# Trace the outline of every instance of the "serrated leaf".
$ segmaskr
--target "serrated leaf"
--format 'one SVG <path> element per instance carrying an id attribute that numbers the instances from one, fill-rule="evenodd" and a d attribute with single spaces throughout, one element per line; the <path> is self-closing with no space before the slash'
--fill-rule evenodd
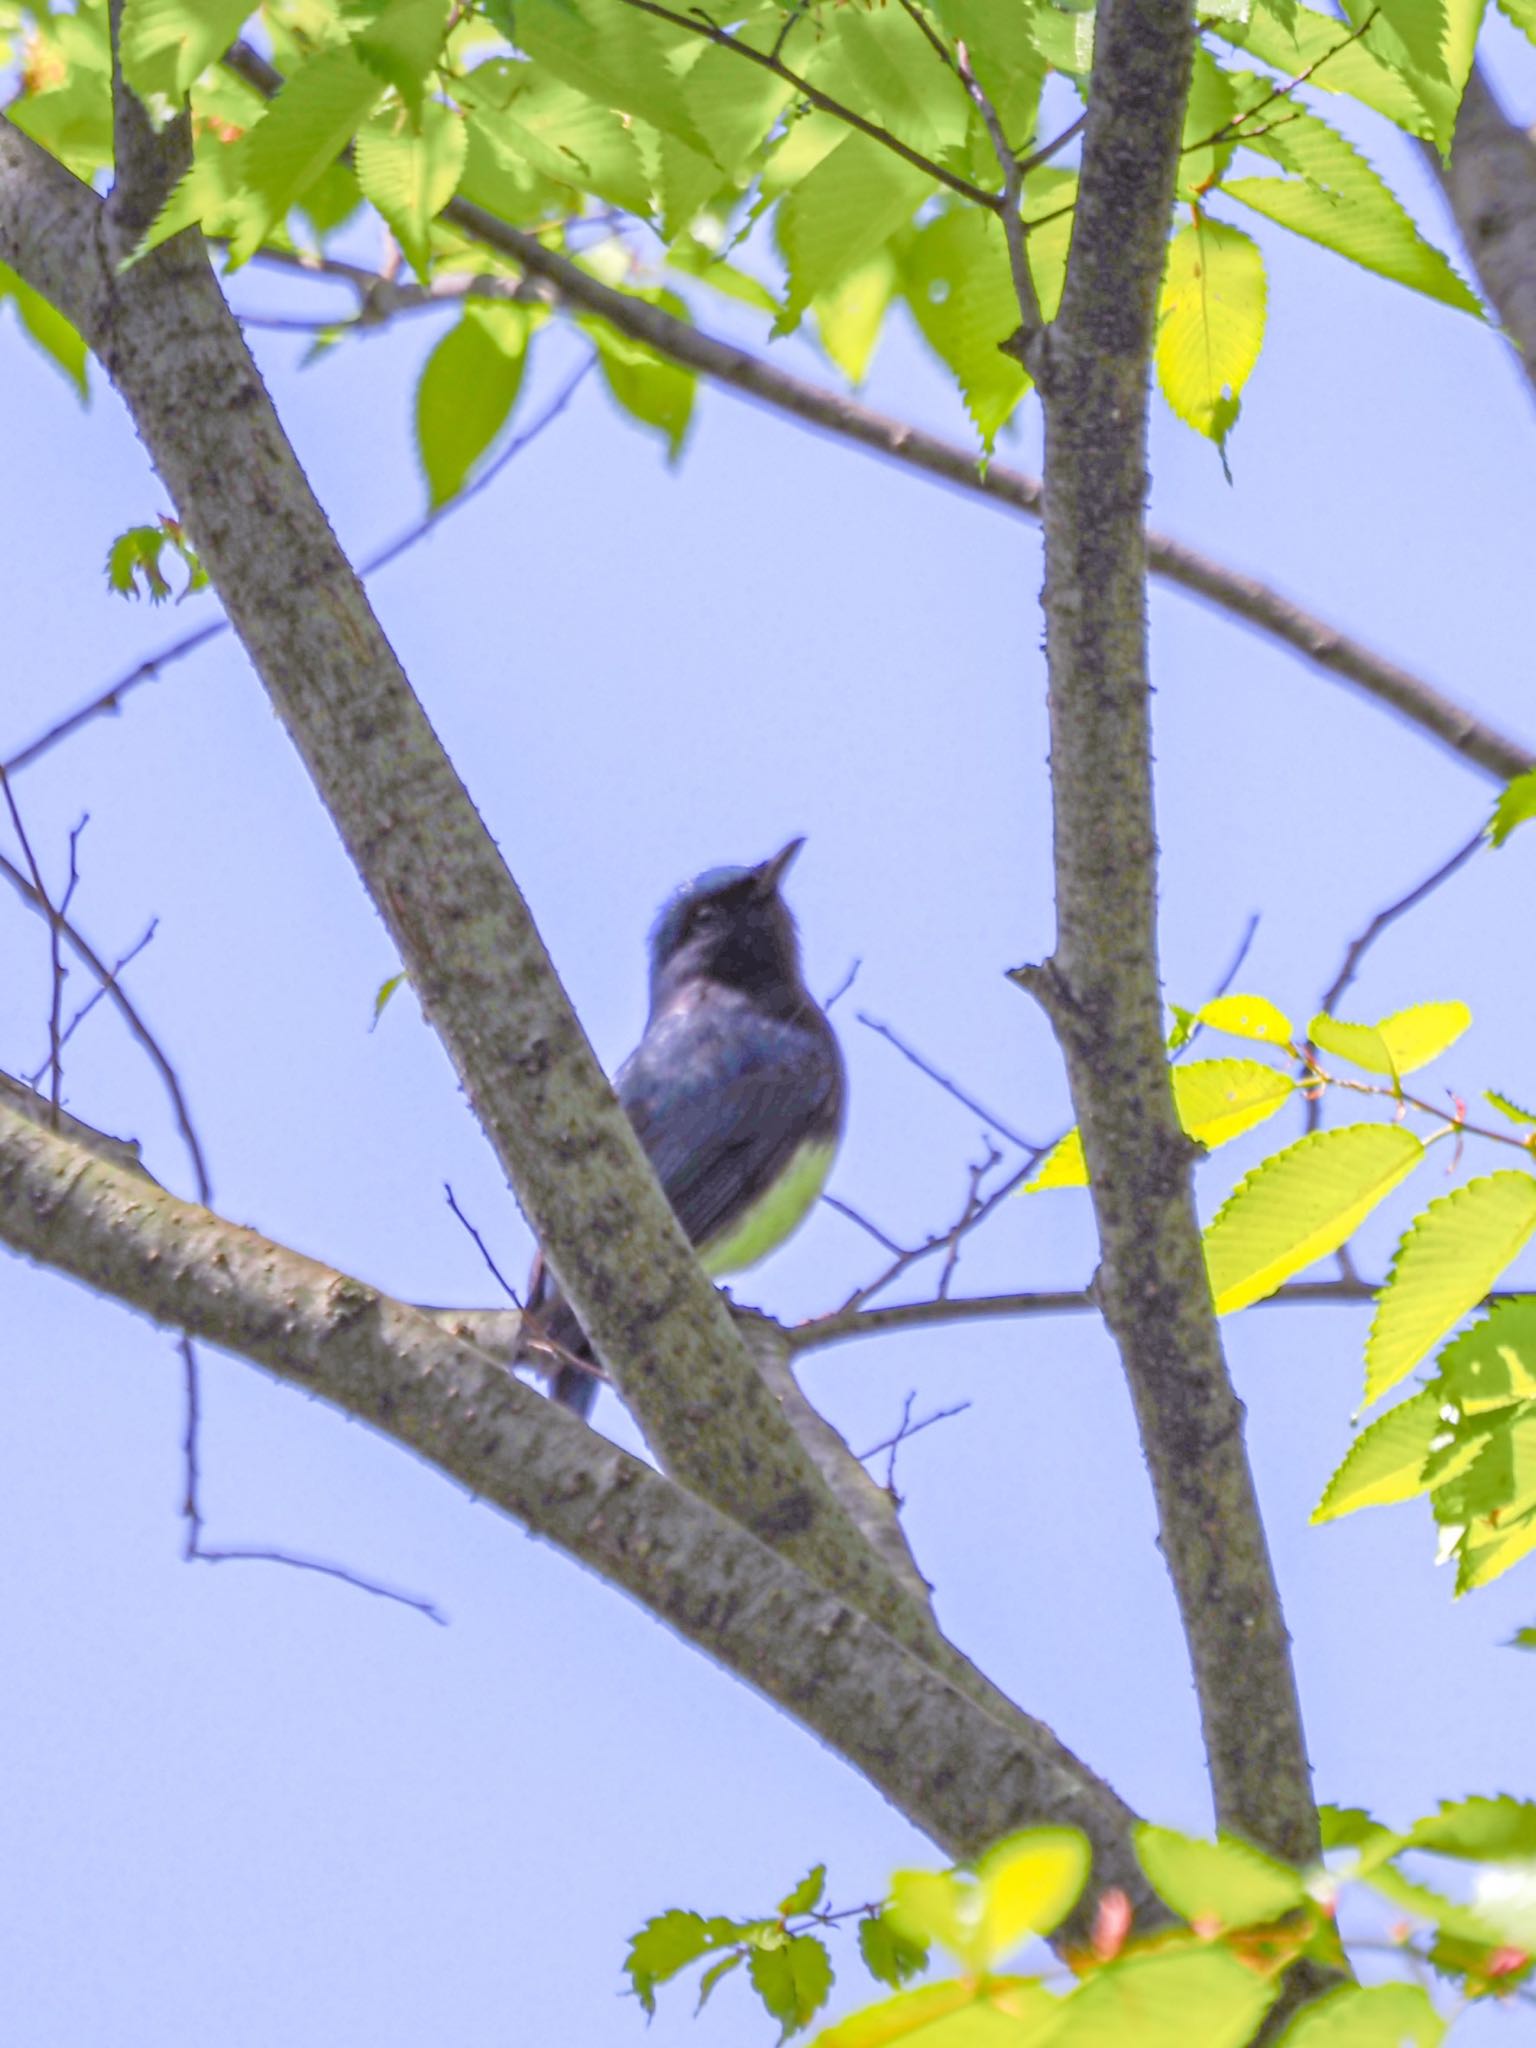
<path id="1" fill-rule="evenodd" d="M 1261 132 L 1257 126 L 1244 129 L 1244 144 L 1300 175 L 1292 178 L 1227 178 L 1220 187 L 1222 194 L 1371 271 L 1480 318 L 1480 303 L 1440 251 L 1425 240 L 1395 194 L 1358 149 L 1320 117 L 1288 102 L 1283 113 Z"/>
<path id="2" fill-rule="evenodd" d="M 972 115 L 972 104 L 957 73 L 940 62 L 919 25 L 901 8 L 871 10 L 848 8 L 835 17 L 835 30 L 825 33 L 802 60 L 805 75 L 822 91 L 841 104 L 850 105 L 929 157 L 940 156 L 963 143 Z"/>
<path id="3" fill-rule="evenodd" d="M 818 1937 L 796 1934 L 775 1947 L 753 1947 L 748 1959 L 749 1979 L 771 2016 L 781 2024 L 781 2041 L 803 2028 L 827 2000 L 834 1979 L 827 1948 Z"/>
<path id="4" fill-rule="evenodd" d="M 434 101 L 421 106 L 419 128 L 414 130 L 397 116 L 374 120 L 358 132 L 355 149 L 356 174 L 363 194 L 383 217 L 421 281 L 429 281 L 431 224 L 457 191 L 467 155 L 467 125 L 456 112 Z"/>
<path id="5" fill-rule="evenodd" d="M 1536 1230 L 1536 1175 L 1506 1170 L 1477 1179 L 1435 1200 L 1408 1228 L 1398 1246 L 1387 1282 L 1380 1293 L 1366 1346 L 1366 1404 L 1397 1384 L 1484 1296 Z"/>
<path id="6" fill-rule="evenodd" d="M 898 1988 L 925 1968 L 928 1958 L 928 1948 L 892 1923 L 885 1913 L 877 1912 L 860 1919 L 858 1926 L 858 1937 L 861 1956 L 868 1971 L 878 1982 Z"/>
<path id="7" fill-rule="evenodd" d="M 1493 846 L 1502 846 L 1518 826 L 1536 817 L 1536 769 L 1532 769 L 1513 779 L 1499 795 L 1488 830 Z"/>
<path id="8" fill-rule="evenodd" d="M 972 208 L 956 207 L 943 212 L 916 233 L 901 260 L 904 295 L 922 335 L 955 377 L 984 449 L 991 450 L 997 431 L 1029 390 L 1029 379 L 1016 361 L 1001 352 L 1001 346 L 1017 329 L 1020 319 L 1000 223 Z"/>
<path id="9" fill-rule="evenodd" d="M 1267 1043 L 1288 1045 L 1296 1035 L 1290 1019 L 1265 997 L 1258 995 L 1231 995 L 1215 998 L 1202 1005 L 1196 1014 L 1201 1023 L 1228 1034 Z"/>
<path id="10" fill-rule="evenodd" d="M 1300 2013 L 1280 2038 L 1284 2048 L 1437 2048 L 1447 2029 L 1426 1990 L 1418 1984 L 1393 1983 L 1370 1986 L 1348 1985 L 1325 1996 Z"/>
<path id="11" fill-rule="evenodd" d="M 1218 1314 L 1230 1313 L 1275 1291 L 1285 1280 L 1338 1248 L 1370 1213 L 1419 1164 L 1424 1148 L 1417 1136 L 1401 1126 L 1360 1124 L 1312 1133 L 1264 1163 L 1242 1181 L 1205 1230 L 1205 1250 L 1213 1297 Z"/>
<path id="12" fill-rule="evenodd" d="M 1443 155 L 1448 157 L 1460 100 L 1471 65 L 1484 12 L 1484 0 L 1378 0 L 1351 0 L 1350 14 L 1376 53 L 1406 79 L 1425 111 L 1431 137 Z"/>
<path id="13" fill-rule="evenodd" d="M 528 325 L 523 308 L 510 306 L 482 307 L 467 305 L 459 321 L 444 334 L 427 360 L 416 391 L 415 418 L 418 456 L 427 482 L 430 506 L 436 508 L 458 494 L 509 418 L 520 389 L 525 366 Z"/>
<path id="14" fill-rule="evenodd" d="M 777 1910 L 781 1917 L 788 1918 L 810 1911 L 818 1904 L 824 1891 L 826 1870 L 825 1864 L 818 1864 L 779 1902 Z"/>
<path id="15" fill-rule="evenodd" d="M 652 1918 L 631 1940 L 624 1966 L 636 1995 L 648 2015 L 655 2011 L 654 1988 L 720 1944 L 711 1932 L 711 1923 L 696 1912 L 674 1909 Z"/>
<path id="16" fill-rule="evenodd" d="M 353 37 L 353 47 L 361 59 L 383 82 L 393 86 L 414 116 L 421 113 L 425 80 L 438 62 L 449 23 L 450 0 L 394 0 Z"/>
<path id="17" fill-rule="evenodd" d="M 1259 1061 L 1220 1058 L 1170 1068 L 1176 1113 L 1185 1134 L 1212 1151 L 1268 1119 L 1288 1101 L 1297 1086 L 1292 1077 Z M 1022 1192 L 1029 1193 L 1088 1184 L 1089 1179 L 1079 1133 L 1075 1128 L 1053 1147 Z"/>
<path id="18" fill-rule="evenodd" d="M 596 320 L 582 325 L 597 349 L 600 371 L 613 399 L 637 424 L 660 431 L 666 441 L 669 462 L 679 459 L 692 418 L 697 382 L 695 375 Z M 686 318 L 686 308 L 671 294 L 647 294 L 643 295 Z"/>
<path id="19" fill-rule="evenodd" d="M 1436 1814 L 1416 1823 L 1410 1835 L 1411 1845 L 1453 1857 L 1477 1860 L 1536 1857 L 1536 1802 L 1504 1795 L 1496 1798 L 1478 1797 L 1442 1802 Z"/>
<path id="20" fill-rule="evenodd" d="M 1508 1095 L 1497 1091 L 1485 1090 L 1482 1098 L 1512 1122 L 1524 1126 L 1536 1126 L 1536 1113 L 1522 1107 Z"/>
<path id="21" fill-rule="evenodd" d="M 1187 1921 L 1224 1929 L 1249 1926 L 1275 1920 L 1304 1903 L 1307 1894 L 1299 1873 L 1235 1838 L 1225 1835 L 1212 1842 L 1143 1822 L 1134 1834 L 1136 1856 L 1157 1894 Z"/>
<path id="22" fill-rule="evenodd" d="M 1499 7 L 1509 21 L 1536 43 L 1536 0 L 1498 0 Z"/>
<path id="23" fill-rule="evenodd" d="M 1310 1520 L 1317 1525 L 1369 1506 L 1395 1504 L 1429 1491 L 1431 1483 L 1423 1474 L 1434 1440 L 1444 1432 L 1443 1397 L 1435 1389 L 1410 1397 L 1361 1432 L 1330 1479 Z"/>
<path id="24" fill-rule="evenodd" d="M 86 368 L 88 352 L 80 332 L 30 285 L 6 265 L 0 263 L 0 304 L 10 301 L 25 335 L 66 377 L 83 401 L 90 396 Z"/>
<path id="25" fill-rule="evenodd" d="M 640 117 L 707 156 L 711 148 L 689 111 L 681 81 L 667 60 L 669 48 L 694 40 L 686 30 L 667 33 L 662 25 L 619 0 L 517 0 L 515 20 L 517 44 L 560 78 L 601 105 Z"/>
<path id="26" fill-rule="evenodd" d="M 1476 1415 L 1536 1397 L 1536 1296 L 1495 1303 L 1487 1314 L 1445 1348 L 1438 1361 L 1435 1391 L 1442 1401 L 1455 1406 L 1465 1415 Z"/>
<path id="27" fill-rule="evenodd" d="M 1036 1172 L 1020 1191 L 1026 1195 L 1061 1188 L 1088 1186 L 1089 1179 L 1080 1131 L 1075 1127 L 1050 1148 Z"/>
<path id="28" fill-rule="evenodd" d="M 1257 1974 L 1222 1946 L 1128 1957 L 1098 1971 L 1069 1998 L 1060 2028 L 1050 2036 L 1051 2048 L 1171 2048 L 1244 2048 L 1277 1993 L 1277 1984 Z"/>
<path id="29" fill-rule="evenodd" d="M 1245 232 L 1201 216 L 1174 236 L 1170 244 L 1159 309 L 1155 359 L 1162 392 L 1175 413 L 1198 432 L 1222 445 L 1244 385 L 1258 358 L 1264 334 L 1266 299 L 1265 265 L 1257 245 Z"/>
<path id="30" fill-rule="evenodd" d="M 848 133 L 788 193 L 777 212 L 776 233 L 788 267 L 788 300 L 777 331 L 791 329 L 809 305 L 875 257 L 933 188 L 930 178 L 862 134 Z"/>
<path id="31" fill-rule="evenodd" d="M 235 266 L 249 259 L 266 235 L 343 150 L 381 93 L 380 81 L 347 47 L 316 54 L 291 76 L 261 118 L 237 147 L 240 178 L 248 209 L 232 237 L 231 260 Z"/>
<path id="32" fill-rule="evenodd" d="M 231 45 L 248 15 L 254 11 L 254 0 L 124 0 L 121 30 L 122 63 L 125 80 L 139 97 L 149 103 L 160 97 L 176 103 L 184 99 L 194 79 Z"/>
<path id="33" fill-rule="evenodd" d="M 867 264 L 843 279 L 834 289 L 818 298 L 812 308 L 823 350 L 855 388 L 862 384 L 884 327 L 886 314 L 897 282 L 897 267 L 889 251 L 883 250 Z"/>
<path id="34" fill-rule="evenodd" d="M 1369 1071 L 1396 1079 L 1418 1070 L 1440 1055 L 1464 1033 L 1472 1021 L 1469 1007 L 1463 1002 L 1438 1002 L 1415 1005 L 1390 1015 L 1371 1025 L 1348 1023 L 1319 1013 L 1308 1026 L 1308 1035 L 1316 1045 Z"/>
<path id="35" fill-rule="evenodd" d="M 1276 68 L 1287 79 L 1305 72 L 1309 84 L 1326 92 L 1350 95 L 1414 135 L 1428 136 L 1431 128 L 1430 117 L 1411 83 L 1396 69 L 1382 60 L 1351 25 L 1313 7 L 1296 4 L 1296 0 L 1255 0 L 1246 21 L 1214 20 L 1212 26 L 1221 37 Z"/>

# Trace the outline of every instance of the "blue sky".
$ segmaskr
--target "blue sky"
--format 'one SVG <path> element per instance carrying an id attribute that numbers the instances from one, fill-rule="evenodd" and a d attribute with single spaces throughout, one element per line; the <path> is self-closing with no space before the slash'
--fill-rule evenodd
<path id="1" fill-rule="evenodd" d="M 265 1541 L 338 1559 L 439 1601 L 448 1629 L 308 1574 L 179 1562 L 179 1372 L 166 1337 L 54 1276 L 7 1261 L 0 1408 L 0 1625 L 10 1652 L 0 1699 L 0 1962 L 13 2038 L 31 2048 L 138 2047 L 188 2033 L 234 2048 L 566 2038 L 621 2048 L 644 2029 L 618 1975 L 625 1936 L 665 1906 L 758 1910 L 824 1857 L 836 1903 L 857 1903 L 927 1846 L 836 1758 L 581 1570 L 386 1443 L 236 1361 L 207 1357 L 202 1483 L 212 1542 Z M 384 623 L 519 879 L 601 1056 L 616 1064 L 644 1019 L 643 936 L 657 903 L 683 876 L 809 835 L 791 887 L 816 988 L 863 964 L 838 1014 L 852 1075 L 852 1118 L 832 1189 L 905 1241 L 955 1214 L 980 1126 L 856 1021 L 879 1016 L 1032 1134 L 1069 1120 L 1059 1062 L 1038 1014 L 1002 977 L 1052 939 L 1037 531 L 708 391 L 679 470 L 587 384 L 566 416 L 487 492 L 371 586 Z M 367 1030 L 392 951 L 237 647 L 223 640 L 144 690 L 18 780 L 31 833 L 57 875 L 69 827 L 87 810 L 78 921 L 111 957 L 160 919 L 130 983 L 184 1075 L 223 1212 L 415 1300 L 490 1301 L 493 1288 L 442 1197 L 445 1180 L 513 1273 L 528 1239 L 438 1048 L 405 995 Z M 1378 644 L 1531 742 L 1530 397 L 1493 333 L 1262 229 L 1271 275 L 1270 336 L 1233 443 L 1231 488 L 1210 448 L 1157 411 L 1152 516 Z M 946 1330 L 832 1350 L 808 1365 L 807 1387 L 858 1449 L 892 1431 L 904 1401 L 970 1409 L 904 1447 L 898 1473 L 913 1541 L 956 1639 L 1147 1813 L 1180 1826 L 1208 1820 L 1195 1709 L 1127 1403 L 1103 1332 L 1083 1319 Z M 1200 1000 L 1259 911 L 1245 982 L 1306 1015 L 1351 933 L 1474 830 L 1492 790 L 1424 738 L 1207 610 L 1164 592 L 1152 598 L 1166 985 L 1176 1001 Z M 1402 1818 L 1465 1791 L 1532 1794 L 1536 1662 L 1500 1647 L 1536 1610 L 1533 1568 L 1456 1604 L 1419 1508 L 1306 1527 L 1359 1395 L 1362 1313 L 1290 1311 L 1239 1318 L 1229 1340 L 1296 1650 L 1319 1793 Z M 0 520 L 10 611 L 0 750 L 6 753 L 210 606 L 154 615 L 106 594 L 100 564 L 115 533 L 168 507 L 124 416 L 99 377 L 89 414 L 5 322 L 0 349 L 11 406 Z M 1460 995 L 1477 1017 L 1443 1079 L 1531 1098 L 1533 832 L 1474 863 L 1372 954 L 1351 1015 Z M 414 322 L 301 373 L 293 337 L 254 337 L 291 436 L 354 558 L 386 541 L 421 509 L 408 404 L 433 326 Z M 1085 1197 L 1013 1201 L 960 1266 L 963 1288 L 1078 1285 L 1092 1268 Z M 153 1075 L 103 1013 L 71 1047 L 67 1095 L 79 1115 L 141 1139 L 158 1174 L 190 1187 Z M 826 1209 L 739 1293 L 787 1317 L 827 1309 L 879 1268 L 878 1249 Z M 46 1050 L 45 935 L 0 902 L 0 1066 L 30 1069 Z M 898 328 L 875 363 L 871 401 L 961 435 L 963 416 L 920 344 Z M 730 1986 L 698 2024 L 675 1991 L 649 2031 L 657 2046 L 771 2038 Z M 1410 151 L 1377 140 L 1378 157 L 1439 231 L 1439 205 Z M 576 338 L 549 332 L 522 420 L 578 359 Z M 244 275 L 237 305 L 302 312 L 296 285 Z M 1258 1144 L 1202 1169 L 1209 1208 Z M 1034 465 L 1038 426 L 1027 414 L 1007 458 Z"/>

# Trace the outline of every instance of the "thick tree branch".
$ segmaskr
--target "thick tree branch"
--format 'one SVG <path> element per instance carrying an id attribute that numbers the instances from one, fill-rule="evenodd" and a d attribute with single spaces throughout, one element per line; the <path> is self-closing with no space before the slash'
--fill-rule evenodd
<path id="1" fill-rule="evenodd" d="M 847 1520 L 763 1383 L 668 1207 L 576 1021 L 517 889 L 409 686 L 293 455 L 196 236 L 182 235 L 124 273 L 118 265 L 132 250 L 91 190 L 0 118 L 0 255 L 75 323 L 120 389 L 245 646 L 395 941 L 416 991 L 598 1351 L 668 1467 L 890 1626 L 937 1638 Z"/>
<path id="2" fill-rule="evenodd" d="M 1506 116 L 1481 69 L 1474 64 L 1459 108 L 1449 166 L 1429 144 L 1423 151 L 1441 185 L 1478 280 L 1515 348 L 1526 377 L 1536 394 L 1536 140 Z"/>
<path id="3" fill-rule="evenodd" d="M 883 1630 L 705 1502 L 587 1430 L 432 1316 L 172 1196 L 144 1176 L 128 1153 L 119 1164 L 77 1142 L 73 1120 L 55 1134 L 0 1089 L 0 1240 L 171 1327 L 224 1347 L 376 1428 L 608 1579 L 838 1750 L 953 1856 L 971 1856 L 1014 1827 L 1048 1820 L 1082 1827 L 1093 1840 L 1095 1888 L 1124 1887 L 1145 1924 L 1164 1917 L 1142 1877 L 1129 1841 L 1134 1816 L 1045 1726 L 1014 1710 L 1005 1723 L 894 1642 Z"/>
<path id="4" fill-rule="evenodd" d="M 1143 525 L 1150 355 L 1193 44 L 1193 10 L 1185 0 L 1113 0 L 1101 10 L 1074 234 L 1060 316 L 1029 354 L 1044 402 L 1047 464 L 1045 589 L 1058 930 L 1053 959 L 1019 976 L 1043 1001 L 1063 1046 L 1090 1174 L 1102 1258 L 1094 1289 L 1126 1368 L 1157 1501 L 1161 1538 L 1190 1645 L 1219 1823 L 1296 1863 L 1318 1855 L 1318 1832 L 1288 1642 L 1243 1442 L 1242 1410 L 1229 1381 L 1211 1301 L 1191 1190 L 1195 1149 L 1179 1130 L 1164 1047 L 1157 938 Z"/>

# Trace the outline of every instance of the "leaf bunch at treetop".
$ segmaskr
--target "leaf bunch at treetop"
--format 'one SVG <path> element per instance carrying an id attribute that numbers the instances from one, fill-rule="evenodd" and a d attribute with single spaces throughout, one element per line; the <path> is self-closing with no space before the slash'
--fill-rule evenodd
<path id="1" fill-rule="evenodd" d="M 1434 1358 L 1425 1387 L 1364 1431 L 1330 1481 L 1314 1518 L 1320 1523 L 1367 1506 L 1429 1495 L 1445 1556 L 1456 1558 L 1458 1592 L 1488 1583 L 1536 1547 L 1536 1295 L 1501 1298 L 1470 1328 L 1462 1329 L 1536 1233 L 1536 1171 L 1526 1164 L 1477 1176 L 1431 1201 L 1404 1229 L 1375 1304 L 1365 1346 L 1365 1404 L 1374 1402 Z M 1314 1102 L 1330 1093 L 1379 1104 L 1387 1120 L 1317 1128 L 1264 1159 L 1240 1180 L 1204 1229 L 1207 1265 L 1216 1310 L 1226 1315 L 1268 1298 L 1318 1260 L 1339 1251 L 1436 1146 L 1476 1137 L 1528 1157 L 1536 1148 L 1536 1116 L 1499 1091 L 1484 1091 L 1503 1125 L 1474 1126 L 1457 1097 L 1448 1110 L 1405 1089 L 1405 1080 L 1449 1049 L 1472 1022 L 1465 1003 L 1421 1003 L 1367 1024 L 1316 1015 L 1303 1033 L 1264 995 L 1229 995 L 1177 1015 L 1169 1049 L 1180 1053 L 1202 1027 L 1281 1052 L 1296 1064 L 1292 1073 L 1259 1058 L 1195 1060 L 1169 1069 L 1175 1105 L 1185 1133 L 1209 1151 L 1254 1128 L 1298 1096 Z M 1087 1186 L 1089 1170 L 1075 1129 L 1052 1147 L 1023 1192 Z M 1428 1121 L 1423 1136 L 1405 1121 L 1410 1114 Z M 1336 1061 L 1363 1071 L 1364 1080 L 1336 1068 Z"/>
<path id="2" fill-rule="evenodd" d="M 415 417 L 421 468 L 434 506 L 463 488 L 513 415 L 536 323 L 497 328 L 483 301 L 530 291 L 522 263 L 493 230 L 529 234 L 613 287 L 686 318 L 709 293 L 764 311 L 775 333 L 806 328 L 839 374 L 860 382 L 892 317 L 907 316 L 956 381 L 985 456 L 1030 389 L 1010 342 L 1022 318 L 1003 229 L 1002 145 L 1021 164 L 1025 255 L 1042 316 L 1051 319 L 1061 290 L 1075 196 L 1074 119 L 1090 87 L 1095 13 L 1053 0 L 745 0 L 720 20 L 661 0 L 318 0 L 123 0 L 124 75 L 157 119 L 190 105 L 194 159 L 145 239 L 145 251 L 193 223 L 225 247 L 229 264 L 339 250 L 366 204 L 452 323 L 429 355 Z M 1267 292 L 1261 237 L 1278 227 L 1459 311 L 1480 312 L 1472 292 L 1325 108 L 1332 95 L 1444 150 L 1483 12 L 1483 0 L 1351 0 L 1345 17 L 1292 0 L 1224 0 L 1201 22 L 1155 355 L 1161 387 L 1176 414 L 1224 451 L 1263 345 Z M 19 42 L 24 86 L 8 117 L 86 179 L 108 166 L 112 143 L 106 0 L 42 7 Z M 693 373 L 594 321 L 606 389 L 624 413 L 679 454 L 691 420 Z M 72 378 L 80 378 L 80 341 L 0 279 L 34 337 Z M 238 36 L 269 52 L 272 64 L 222 61 Z"/>
<path id="3" fill-rule="evenodd" d="M 1302 1957 L 1333 1971 L 1349 1968 L 1337 1925 L 1342 1897 L 1351 1895 L 1351 1926 L 1391 1915 L 1382 1949 L 1416 1979 L 1346 1984 L 1298 2014 L 1277 2038 L 1288 2048 L 1438 2048 L 1450 2029 L 1422 1979 L 1432 1969 L 1466 2006 L 1524 1995 L 1536 1972 L 1536 1805 L 1505 1797 L 1460 1800 L 1399 1833 L 1359 1809 L 1322 1809 L 1326 1863 L 1300 1871 L 1227 1834 L 1211 1841 L 1145 1822 L 1134 1831 L 1137 1860 L 1170 1919 L 1138 1929 L 1124 1894 L 1110 1889 L 1092 1898 L 1090 1845 L 1075 1828 L 1030 1828 L 1001 1842 L 970 1868 L 897 1871 L 887 1901 L 836 1914 L 821 1908 L 825 1871 L 819 1864 L 769 1918 L 748 1922 L 676 1910 L 655 1917 L 633 1940 L 626 1968 L 649 2015 L 657 1986 L 705 1957 L 698 2006 L 740 1962 L 784 2039 L 805 2027 L 829 1995 L 834 1975 L 822 1931 L 856 1919 L 864 1963 L 894 1994 L 818 2033 L 815 2048 L 1102 2048 L 1113 2041 L 1139 2048 L 1243 2048 L 1263 2021 L 1287 1969 Z M 764 1985 L 751 1963 L 800 1946 L 818 1957 L 804 1972 L 810 1995 L 794 2005 L 778 1989 L 794 1975 L 785 1969 Z M 1066 1966 L 1032 1975 L 1003 1970 L 1023 1949 L 1055 1935 Z M 1449 1859 L 1461 1874 L 1460 1897 L 1424 1880 L 1426 1858 Z M 1062 1946 L 1059 1930 L 1087 1896 L 1086 1935 Z M 958 1967 L 958 1974 L 904 1989 L 937 1956 Z"/>

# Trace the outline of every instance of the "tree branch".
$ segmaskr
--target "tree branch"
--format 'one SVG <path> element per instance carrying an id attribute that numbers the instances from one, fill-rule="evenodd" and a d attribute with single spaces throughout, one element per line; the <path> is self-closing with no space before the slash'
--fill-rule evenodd
<path id="1" fill-rule="evenodd" d="M 430 1315 L 170 1195 L 141 1172 L 77 1143 L 73 1118 L 58 1135 L 15 1107 L 0 1088 L 0 1240 L 153 1318 L 234 1352 L 375 1428 L 598 1572 L 838 1750 L 954 1857 L 972 1856 L 1016 1826 L 1048 1820 L 1082 1827 L 1094 1843 L 1094 1891 L 1116 1884 L 1130 1893 L 1142 1925 L 1164 1918 L 1141 1873 L 1129 1840 L 1135 1815 L 1042 1725 L 1014 1709 L 1004 1722 L 897 1644 L 875 1624 L 705 1502 L 594 1434 Z"/>
<path id="2" fill-rule="evenodd" d="M 91 190 L 0 118 L 0 255 L 76 324 L 124 396 L 237 630 L 393 938 L 426 1014 L 449 1051 L 467 1094 L 598 1353 L 668 1467 L 882 1621 L 935 1645 L 941 1640 L 853 1528 L 765 1387 L 679 1226 L 580 1029 L 523 901 L 398 664 L 301 471 L 195 235 L 185 233 L 122 273 L 125 246 Z"/>
<path id="3" fill-rule="evenodd" d="M 1101 11 L 1072 249 L 1058 319 L 1029 353 L 1044 404 L 1047 462 L 1045 590 L 1058 933 L 1052 960 L 1017 977 L 1041 999 L 1061 1039 L 1087 1160 L 1102 1257 L 1094 1289 L 1127 1372 L 1156 1497 L 1161 1537 L 1191 1653 L 1219 1823 L 1288 1860 L 1305 1864 L 1319 1854 L 1318 1828 L 1285 1627 L 1211 1301 L 1191 1188 L 1195 1151 L 1177 1124 L 1164 1045 L 1157 941 L 1143 518 L 1151 345 L 1193 48 L 1193 12 L 1184 0 L 1114 0 Z"/>
<path id="4" fill-rule="evenodd" d="M 1536 394 L 1536 141 L 1504 113 L 1482 70 L 1474 64 L 1459 108 L 1448 166 L 1433 146 L 1424 144 L 1424 155 L 1441 186 L 1479 282 L 1513 344 L 1525 376 Z"/>

